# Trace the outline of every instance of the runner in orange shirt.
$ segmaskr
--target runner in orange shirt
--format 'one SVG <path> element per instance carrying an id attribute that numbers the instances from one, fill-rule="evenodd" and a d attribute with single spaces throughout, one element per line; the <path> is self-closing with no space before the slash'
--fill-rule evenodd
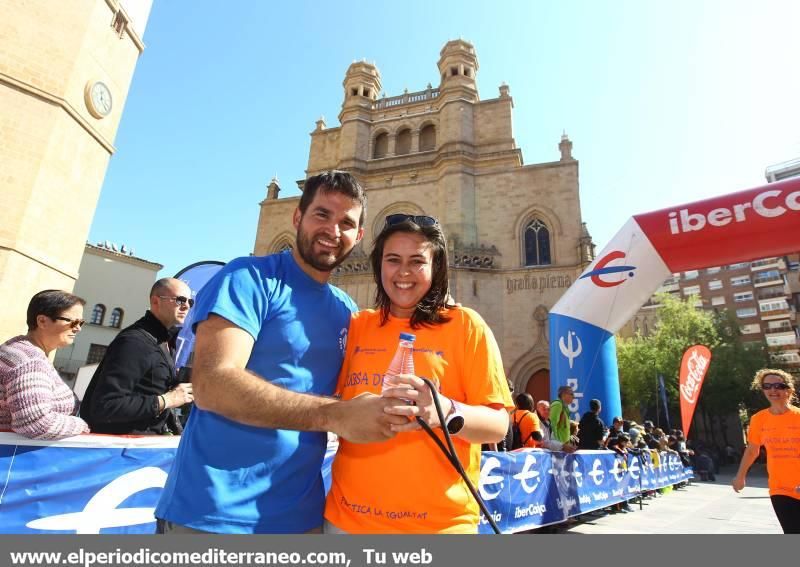
<path id="1" fill-rule="evenodd" d="M 325 508 L 325 533 L 477 533 L 479 509 L 463 480 L 431 438 L 413 418 L 421 417 L 444 439 L 432 397 L 436 395 L 449 424 L 460 424 L 460 431 L 448 425 L 456 452 L 473 485 L 478 484 L 482 443 L 497 442 L 505 436 L 508 425 L 507 409 L 513 407 L 498 347 L 489 327 L 474 310 L 447 305 L 448 267 L 445 239 L 437 220 L 428 216 L 391 215 L 374 243 L 371 260 L 377 291 L 377 309 L 358 312 L 351 321 L 338 389 L 343 401 L 362 395 L 381 394 L 383 377 L 391 361 L 401 332 L 415 334 L 414 351 L 415 376 L 405 375 L 393 379 L 399 386 L 383 395 L 414 401 L 414 406 L 403 402 L 385 409 L 389 413 L 408 416 L 409 423 L 391 427 L 399 434 L 382 443 L 354 444 L 342 439 L 332 466 L 331 485 Z M 419 376 L 438 384 L 439 392 L 433 394 Z"/>
<path id="2" fill-rule="evenodd" d="M 770 497 L 777 517 L 785 533 L 800 534 L 800 409 L 789 402 L 796 396 L 796 379 L 790 374 L 782 370 L 762 369 L 754 376 L 753 389 L 761 389 L 769 402 L 770 407 L 757 413 L 751 418 L 747 444 L 737 473 L 732 482 L 733 489 L 738 492 L 744 488 L 747 471 L 758 456 L 762 445 L 766 447 Z"/>

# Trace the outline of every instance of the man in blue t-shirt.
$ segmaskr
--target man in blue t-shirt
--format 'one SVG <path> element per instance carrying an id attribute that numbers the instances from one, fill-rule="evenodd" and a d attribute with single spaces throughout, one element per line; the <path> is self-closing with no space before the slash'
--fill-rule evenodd
<path id="1" fill-rule="evenodd" d="M 271 256 L 237 258 L 224 267 L 201 291 L 194 308 L 196 338 L 192 380 L 196 406 L 187 425 L 156 512 L 159 533 L 213 532 L 218 533 L 300 533 L 317 531 L 322 524 L 324 500 L 321 466 L 326 446 L 327 430 L 353 442 L 376 442 L 392 437 L 391 425 L 407 423 L 407 418 L 383 412 L 393 401 L 373 395 L 342 402 L 329 397 L 333 393 L 344 354 L 350 317 L 357 307 L 346 293 L 327 283 L 331 273 L 347 256 L 363 236 L 366 195 L 357 181 L 348 172 L 332 171 L 308 178 L 292 221 L 297 231 L 295 249 Z"/>

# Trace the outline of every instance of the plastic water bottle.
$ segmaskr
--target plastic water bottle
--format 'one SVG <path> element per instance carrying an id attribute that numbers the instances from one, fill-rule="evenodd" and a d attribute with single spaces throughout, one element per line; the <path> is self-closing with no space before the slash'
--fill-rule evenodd
<path id="1" fill-rule="evenodd" d="M 413 348 L 416 335 L 408 333 L 400 333 L 398 346 L 390 365 L 385 374 L 383 380 L 382 391 L 395 386 L 394 377 L 401 374 L 414 374 Z"/>

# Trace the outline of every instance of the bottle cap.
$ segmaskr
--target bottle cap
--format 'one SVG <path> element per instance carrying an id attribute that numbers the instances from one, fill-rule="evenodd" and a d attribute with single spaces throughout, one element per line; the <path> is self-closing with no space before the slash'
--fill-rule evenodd
<path id="1" fill-rule="evenodd" d="M 400 340 L 404 340 L 414 342 L 416 338 L 414 334 L 408 333 L 400 333 Z"/>

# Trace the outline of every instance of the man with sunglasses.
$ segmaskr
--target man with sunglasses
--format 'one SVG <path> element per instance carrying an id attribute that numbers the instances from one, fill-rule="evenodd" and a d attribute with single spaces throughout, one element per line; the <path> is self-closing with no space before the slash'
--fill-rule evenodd
<path id="1" fill-rule="evenodd" d="M 190 288 L 182 281 L 172 278 L 162 278 L 154 284 L 150 292 L 150 308 L 141 319 L 119 333 L 109 346 L 86 391 L 81 407 L 81 414 L 94 433 L 119 434 L 180 434 L 182 429 L 173 409 L 193 401 L 193 392 L 191 383 L 178 383 L 170 344 L 177 326 L 181 325 L 193 304 Z"/>

